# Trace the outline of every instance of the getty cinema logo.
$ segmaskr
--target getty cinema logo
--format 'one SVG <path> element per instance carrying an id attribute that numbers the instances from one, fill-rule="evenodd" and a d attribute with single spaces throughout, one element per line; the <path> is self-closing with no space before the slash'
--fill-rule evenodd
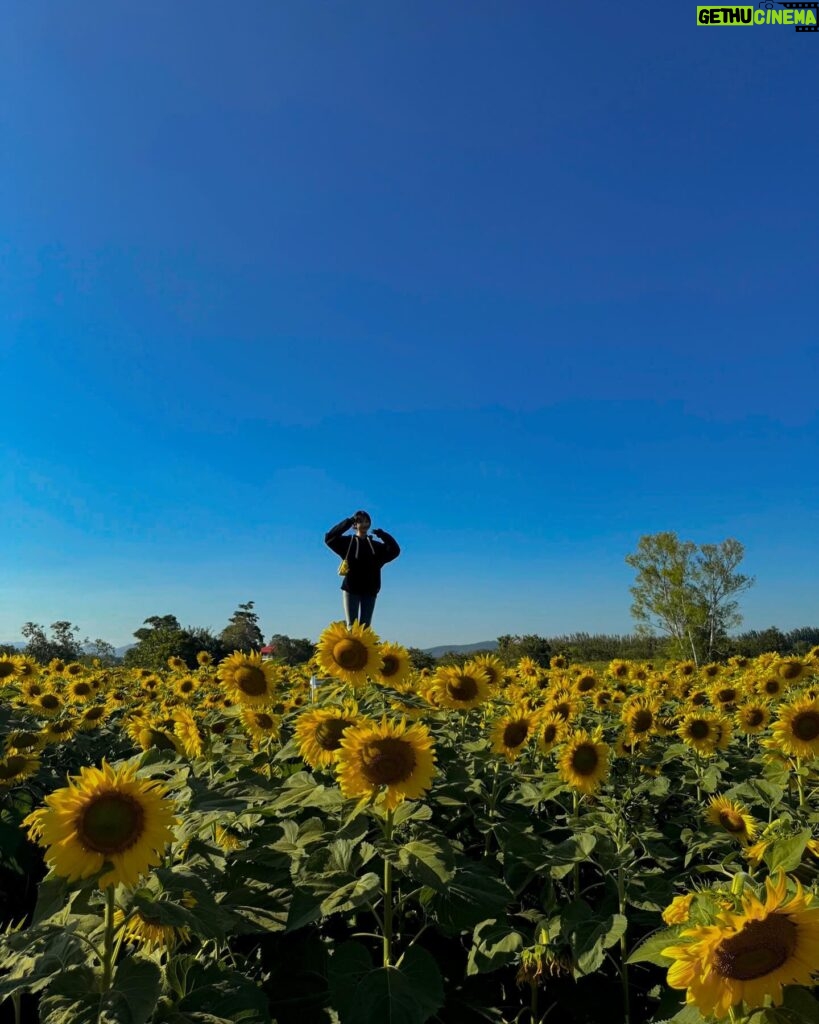
<path id="1" fill-rule="evenodd" d="M 774 3 L 769 0 L 764 0 L 757 8 L 750 6 L 730 6 L 714 5 L 697 7 L 697 26 L 719 25 L 748 26 L 793 25 L 797 32 L 819 32 L 819 0 L 809 0 L 809 2 L 780 2 Z"/>

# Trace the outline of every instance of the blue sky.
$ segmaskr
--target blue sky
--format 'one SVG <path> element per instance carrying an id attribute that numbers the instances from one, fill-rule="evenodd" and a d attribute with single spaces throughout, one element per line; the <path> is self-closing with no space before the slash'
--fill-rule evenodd
<path id="1" fill-rule="evenodd" d="M 756 585 L 742 600 L 746 628 L 819 624 L 817 449 L 819 445 L 819 209 L 815 200 L 819 137 L 812 127 L 819 37 L 774 27 L 737 32 L 696 27 L 694 4 L 390 3 L 291 2 L 132 4 L 86 0 L 76 5 L 16 1 L 5 8 L 0 50 L 0 346 L 3 394 L 0 440 L 0 641 L 17 639 L 22 622 L 71 618 L 85 634 L 123 645 L 147 615 L 173 613 L 184 623 L 222 628 L 239 602 L 254 599 L 265 631 L 313 637 L 341 614 L 337 560 L 322 544 L 326 528 L 361 506 L 398 539 L 404 553 L 387 567 L 373 625 L 383 637 L 418 646 L 489 639 L 503 633 L 628 632 L 632 572 L 623 562 L 642 534 L 668 529 L 700 543 L 737 537 Z"/>

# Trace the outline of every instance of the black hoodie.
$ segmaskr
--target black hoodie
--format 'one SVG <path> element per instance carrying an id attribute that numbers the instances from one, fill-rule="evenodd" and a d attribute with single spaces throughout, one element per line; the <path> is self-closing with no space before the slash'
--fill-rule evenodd
<path id="1" fill-rule="evenodd" d="M 369 596 L 378 594 L 381 587 L 381 566 L 397 558 L 400 553 L 400 547 L 392 536 L 385 531 L 378 529 L 373 532 L 381 540 L 375 540 L 371 537 L 361 538 L 355 535 L 348 537 L 342 536 L 354 523 L 354 518 L 350 517 L 333 526 L 325 535 L 325 544 L 343 559 L 347 559 L 350 571 L 343 578 L 341 589 L 351 593 Z"/>

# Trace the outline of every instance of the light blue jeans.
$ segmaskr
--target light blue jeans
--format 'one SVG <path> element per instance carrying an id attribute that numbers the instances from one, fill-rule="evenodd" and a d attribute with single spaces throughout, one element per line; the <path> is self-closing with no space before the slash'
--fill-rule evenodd
<path id="1" fill-rule="evenodd" d="M 349 628 L 356 619 L 363 626 L 370 626 L 372 618 L 377 595 L 364 595 L 351 593 L 343 590 L 342 593 L 345 618 Z"/>

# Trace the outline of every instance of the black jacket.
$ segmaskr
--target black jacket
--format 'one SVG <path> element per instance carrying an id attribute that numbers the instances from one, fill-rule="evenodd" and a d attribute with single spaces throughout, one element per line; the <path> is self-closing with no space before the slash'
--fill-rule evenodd
<path id="1" fill-rule="evenodd" d="M 343 578 L 341 589 L 351 593 L 371 596 L 379 593 L 381 586 L 381 566 L 397 558 L 400 553 L 400 548 L 394 538 L 385 531 L 379 529 L 373 532 L 381 540 L 376 540 L 370 537 L 359 538 L 355 535 L 348 537 L 342 535 L 353 525 L 354 521 L 351 516 L 332 527 L 325 535 L 325 542 L 328 547 L 343 559 L 347 559 L 350 571 Z"/>

